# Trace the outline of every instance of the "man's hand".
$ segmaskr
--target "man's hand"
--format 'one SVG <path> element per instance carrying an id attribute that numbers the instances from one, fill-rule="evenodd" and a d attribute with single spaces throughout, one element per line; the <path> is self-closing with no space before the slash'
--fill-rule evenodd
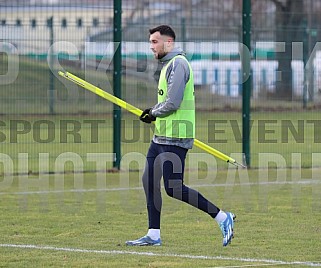
<path id="1" fill-rule="evenodd" d="M 140 117 L 140 120 L 146 123 L 150 124 L 151 122 L 157 120 L 155 119 L 157 118 L 150 114 L 150 112 L 151 108 L 147 108 L 149 109 L 145 109 L 142 113 Z"/>

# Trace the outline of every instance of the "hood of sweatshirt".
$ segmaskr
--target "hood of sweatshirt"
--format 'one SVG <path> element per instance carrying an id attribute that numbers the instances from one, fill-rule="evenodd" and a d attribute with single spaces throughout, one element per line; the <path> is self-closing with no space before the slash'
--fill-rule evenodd
<path id="1" fill-rule="evenodd" d="M 166 54 L 163 58 L 159 59 L 160 64 L 161 63 L 165 63 L 169 61 L 174 57 L 178 55 L 182 55 L 185 56 L 185 52 L 180 48 L 176 47 L 178 48 L 173 48 L 173 50 Z"/>

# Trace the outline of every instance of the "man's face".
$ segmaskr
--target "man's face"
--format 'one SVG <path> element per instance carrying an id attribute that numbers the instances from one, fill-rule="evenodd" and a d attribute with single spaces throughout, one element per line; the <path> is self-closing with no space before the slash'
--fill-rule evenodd
<path id="1" fill-rule="evenodd" d="M 172 50 L 173 46 L 173 38 L 170 37 L 165 35 L 162 35 L 158 32 L 154 32 L 156 33 L 151 34 L 149 40 L 150 44 L 150 48 L 154 54 L 155 59 L 159 59 L 163 58 L 166 54 Z"/>

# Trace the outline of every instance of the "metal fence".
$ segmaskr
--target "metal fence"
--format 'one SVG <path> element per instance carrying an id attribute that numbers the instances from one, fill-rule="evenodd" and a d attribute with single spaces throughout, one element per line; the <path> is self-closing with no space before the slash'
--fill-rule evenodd
<path id="1" fill-rule="evenodd" d="M 93 67 L 111 71 L 110 59 L 113 54 L 113 46 L 109 44 L 113 39 L 113 2 L 109 1 L 82 2 L 76 5 L 69 1 L 54 1 L 37 3 L 25 1 L 23 5 L 9 1 L 1 1 L 0 45 L 2 61 L 1 86 L 13 92 L 19 92 L 22 83 L 24 87 L 34 89 L 3 97 L 4 107 L 8 100 L 17 102 L 16 109 L 2 109 L 1 113 L 16 112 L 22 101 L 27 113 L 29 102 L 32 107 L 28 112 L 45 112 L 45 103 L 49 104 L 47 91 L 52 87 L 55 92 L 59 90 L 59 84 L 56 80 L 54 86 L 50 84 L 49 67 L 55 70 L 70 65 L 81 70 Z M 163 23 L 171 24 L 177 32 L 179 46 L 184 48 L 191 61 L 195 74 L 195 82 L 197 86 L 208 93 L 225 97 L 225 102 L 230 104 L 232 99 L 241 97 L 242 80 L 240 58 L 240 47 L 242 43 L 241 1 L 234 0 L 224 1 L 220 0 L 208 1 L 167 1 L 163 3 L 147 1 L 123 1 L 123 51 L 124 81 L 130 76 L 136 79 L 150 80 L 151 74 L 156 69 L 150 55 L 148 45 L 148 28 Z M 279 1 L 264 0 L 252 2 L 252 38 L 251 63 L 253 83 L 252 97 L 259 100 L 277 99 L 298 102 L 318 104 L 320 92 L 321 55 L 317 41 L 320 37 L 318 12 L 321 8 L 321 1 Z M 46 73 L 46 68 L 48 72 L 39 80 L 25 79 L 38 71 Z M 49 51 L 54 53 L 54 65 L 50 66 Z M 38 99 L 42 101 L 38 111 L 33 103 Z M 6 59 L 11 69 L 6 72 Z M 58 106 L 55 110 L 58 114 L 62 108 Z M 90 109 L 90 105 L 82 109 Z M 107 61 L 104 66 L 102 59 Z"/>
<path id="2" fill-rule="evenodd" d="M 58 70 L 68 70 L 76 73 L 107 91 L 113 93 L 112 80 L 114 47 L 113 43 L 113 1 L 65 1 L 61 0 L 51 1 L 9 1 L 1 0 L 0 5 L 0 114 L 7 115 L 52 114 L 69 115 L 80 114 L 87 115 L 112 113 L 113 106 L 61 80 L 57 74 Z M 122 95 L 125 100 L 139 107 L 145 107 L 155 102 L 154 91 L 150 88 L 156 88 L 158 67 L 149 50 L 148 37 L 148 29 L 159 24 L 171 24 L 177 33 L 177 44 L 185 50 L 194 70 L 198 110 L 203 111 L 240 112 L 242 104 L 242 88 L 243 78 L 241 64 L 242 56 L 242 0 L 187 0 L 145 1 L 123 0 L 122 23 L 122 64 L 123 68 L 122 83 Z M 252 111 L 294 111 L 308 109 L 319 109 L 321 102 L 320 98 L 321 86 L 321 55 L 318 41 L 321 37 L 320 21 L 321 1 L 303 0 L 284 1 L 280 0 L 261 0 L 252 2 L 251 50 L 248 51 L 251 62 L 252 95 Z M 113 141 L 108 137 L 106 144 Z"/>

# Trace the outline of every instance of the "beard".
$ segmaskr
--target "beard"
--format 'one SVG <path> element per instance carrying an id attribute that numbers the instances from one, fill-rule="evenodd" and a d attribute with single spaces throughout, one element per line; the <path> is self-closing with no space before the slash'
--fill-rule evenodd
<path id="1" fill-rule="evenodd" d="M 154 54 L 154 57 L 157 59 L 161 59 L 165 56 L 166 56 L 167 53 L 163 51 L 164 52 L 160 52 L 156 54 Z"/>

